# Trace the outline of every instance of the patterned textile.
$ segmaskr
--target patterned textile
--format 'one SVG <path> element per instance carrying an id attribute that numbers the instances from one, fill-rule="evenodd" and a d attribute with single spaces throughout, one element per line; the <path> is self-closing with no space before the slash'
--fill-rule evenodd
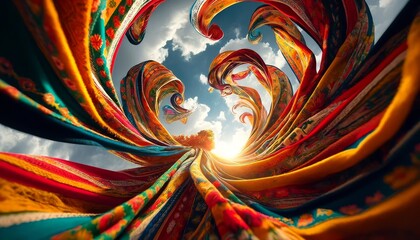
<path id="1" fill-rule="evenodd" d="M 294 95 L 288 76 L 275 66 L 267 65 L 257 53 L 248 49 L 220 53 L 209 66 L 208 84 L 223 95 L 237 94 L 240 100 L 235 107 L 245 107 L 249 109 L 240 119 L 248 119 L 252 126 L 251 135 L 241 154 L 233 160 L 222 159 L 205 150 L 182 146 L 168 132 L 158 118 L 162 100 L 171 95 L 171 104 L 162 107 L 167 122 L 185 121 L 192 112 L 182 108 L 184 85 L 166 67 L 154 61 L 143 62 L 131 68 L 121 83 L 121 101 L 117 96 L 110 74 L 121 39 L 126 35 L 132 44 L 141 44 L 149 17 L 162 0 L 75 0 L 71 1 L 33 0 L 17 0 L 12 3 L 5 1 L 0 9 L 2 40 L 0 51 L 0 123 L 34 135 L 58 141 L 101 146 L 124 159 L 142 165 L 137 168 L 116 172 L 45 156 L 36 156 L 2 152 L 0 156 L 0 239 L 50 238 L 55 239 L 182 239 L 356 239 L 362 238 L 419 239 L 420 163 L 419 87 L 420 83 L 420 20 L 417 1 L 409 2 L 378 42 L 374 45 L 374 28 L 369 9 L 364 1 L 258 0 L 266 5 L 257 8 L 249 22 L 248 37 L 255 44 L 263 38 L 258 29 L 263 26 L 271 26 L 278 46 L 300 83 L 299 89 Z M 228 7 L 246 0 L 197 0 L 191 8 L 190 22 L 203 36 L 216 40 L 223 36 L 222 30 L 211 22 L 216 15 Z M 270 110 L 265 109 L 257 90 L 241 85 L 241 80 L 250 74 L 254 75 L 271 96 Z M 317 71 L 314 57 L 294 22 L 307 32 L 321 48 L 322 58 Z M 248 67 L 245 71 L 233 73 L 235 68 L 244 64 Z"/>

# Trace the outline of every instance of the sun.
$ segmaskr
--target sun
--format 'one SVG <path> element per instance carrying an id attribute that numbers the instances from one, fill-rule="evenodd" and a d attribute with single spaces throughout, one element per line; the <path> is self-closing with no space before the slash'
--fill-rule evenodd
<path id="1" fill-rule="evenodd" d="M 215 143 L 215 148 L 211 152 L 218 156 L 225 159 L 233 159 L 239 155 L 246 142 L 247 138 L 237 138 L 233 137 L 230 141 L 216 140 Z"/>
<path id="2" fill-rule="evenodd" d="M 211 152 L 218 156 L 227 159 L 232 159 L 236 157 L 240 152 L 241 149 L 235 147 L 231 147 L 231 145 L 227 144 L 220 144 L 216 143 L 216 147 Z"/>

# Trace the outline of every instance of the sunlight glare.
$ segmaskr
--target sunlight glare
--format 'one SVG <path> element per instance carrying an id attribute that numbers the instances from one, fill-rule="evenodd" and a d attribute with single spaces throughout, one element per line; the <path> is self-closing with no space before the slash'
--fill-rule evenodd
<path id="1" fill-rule="evenodd" d="M 217 139 L 215 141 L 215 148 L 211 152 L 218 156 L 227 159 L 232 159 L 238 155 L 239 154 L 246 143 L 249 137 L 250 131 L 250 129 L 246 130 L 242 128 L 238 129 L 236 129 L 236 131 L 233 135 L 230 141 L 223 140 Z"/>

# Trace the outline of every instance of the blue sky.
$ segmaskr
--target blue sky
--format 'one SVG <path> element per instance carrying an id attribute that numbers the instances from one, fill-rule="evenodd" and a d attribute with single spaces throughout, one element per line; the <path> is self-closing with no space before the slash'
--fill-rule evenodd
<path id="1" fill-rule="evenodd" d="M 151 59 L 160 62 L 173 72 L 186 85 L 185 100 L 185 108 L 197 108 L 189 119 L 186 125 L 180 123 L 166 124 L 169 131 L 174 135 L 183 134 L 189 135 L 197 132 L 202 129 L 212 129 L 216 137 L 216 152 L 227 155 L 235 153 L 228 150 L 238 149 L 246 140 L 250 129 L 249 125 L 240 123 L 237 119 L 238 115 L 231 114 L 230 109 L 236 101 L 234 96 L 222 98 L 218 91 L 208 92 L 209 85 L 205 82 L 207 76 L 208 68 L 213 58 L 222 51 L 250 48 L 258 52 L 267 63 L 282 68 L 289 76 L 293 76 L 288 68 L 275 43 L 273 35 L 269 28 L 263 28 L 264 39 L 257 45 L 251 45 L 246 39 L 246 32 L 251 14 L 261 4 L 249 2 L 235 5 L 218 15 L 214 20 L 222 29 L 225 35 L 220 41 L 215 42 L 202 37 L 192 26 L 189 22 L 189 10 L 194 1 L 190 0 L 177 1 L 169 0 L 161 4 L 152 15 L 143 42 L 137 46 L 132 46 L 124 39 L 117 57 L 113 74 L 114 83 L 119 92 L 119 82 L 131 67 L 143 61 Z M 0 151 L 47 155 L 75 161 L 95 166 L 116 170 L 133 167 L 136 165 L 120 160 L 98 147 L 59 143 L 24 134 L 0 125 Z M 376 39 L 380 36 L 406 2 L 395 0 L 367 0 L 374 19 Z M 251 76 L 244 84 L 257 88 L 260 92 L 266 107 L 270 104 L 268 96 Z M 308 46 L 313 49 L 315 55 L 320 58 L 319 49 L 307 38 Z"/>

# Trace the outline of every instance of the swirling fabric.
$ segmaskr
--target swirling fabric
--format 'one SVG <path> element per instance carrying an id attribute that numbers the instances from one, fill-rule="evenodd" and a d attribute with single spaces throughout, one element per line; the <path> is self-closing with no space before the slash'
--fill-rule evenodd
<path id="1" fill-rule="evenodd" d="M 58 141 L 101 146 L 126 160 L 139 164 L 138 168 L 116 172 L 49 157 L 0 152 L 0 235 L 2 239 L 50 238 L 57 239 L 79 238 L 188 239 L 218 238 L 231 239 L 268 239 L 419 238 L 420 194 L 419 70 L 420 52 L 420 21 L 417 1 L 410 1 L 378 42 L 374 45 L 374 25 L 365 1 L 316 1 L 260 0 L 264 5 L 256 9 L 249 23 L 248 38 L 255 44 L 263 38 L 257 29 L 267 25 L 273 30 L 278 46 L 300 83 L 295 94 L 287 75 L 275 66 L 267 65 L 257 53 L 247 49 L 220 53 L 209 66 L 208 84 L 223 95 L 237 94 L 240 102 L 233 108 L 244 107 L 248 109 L 239 119 L 252 125 L 251 135 L 240 155 L 231 160 L 222 159 L 207 151 L 179 145 L 158 119 L 161 108 L 168 122 L 179 120 L 185 122 L 192 111 L 182 108 L 184 85 L 166 67 L 152 60 L 135 65 L 121 82 L 121 102 L 116 94 L 110 74 L 121 39 L 126 35 L 132 44 L 141 44 L 149 17 L 161 1 L 157 0 L 30 1 L 17 0 L 12 3 L 5 2 L 0 10 L 2 39 L 0 57 L 0 123 L 31 134 Z M 216 15 L 239 0 L 197 0 L 191 9 L 191 23 L 203 36 L 217 40 L 223 36 L 222 29 L 211 22 Z M 241 85 L 241 80 L 252 74 L 271 96 L 271 108 L 265 109 L 257 90 Z M 321 48 L 322 58 L 317 71 L 314 56 L 295 23 L 308 33 Z M 171 95 L 170 105 L 161 106 L 162 100 Z M 245 65 L 247 69 L 239 72 L 235 68 Z"/>

